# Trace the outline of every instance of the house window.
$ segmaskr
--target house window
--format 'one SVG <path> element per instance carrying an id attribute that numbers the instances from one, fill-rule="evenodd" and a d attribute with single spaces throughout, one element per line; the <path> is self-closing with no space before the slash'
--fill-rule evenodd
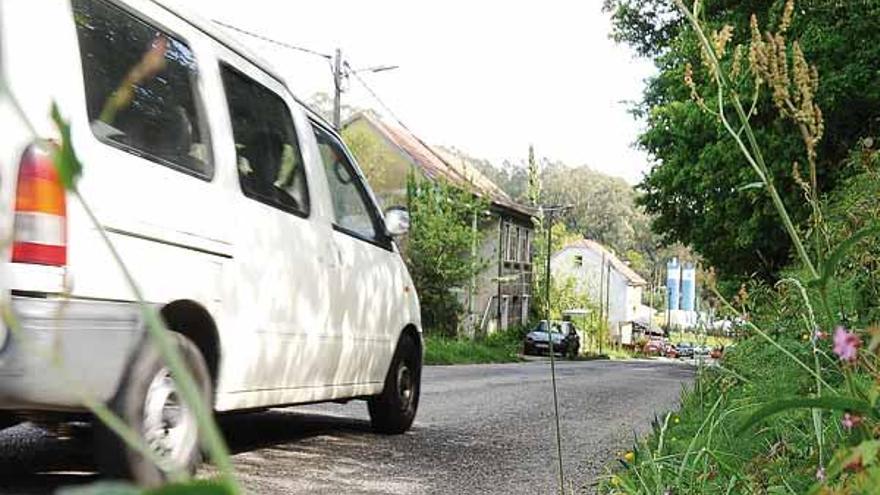
<path id="1" fill-rule="evenodd" d="M 507 224 L 507 229 L 505 261 L 514 261 L 515 239 L 514 241 L 515 234 L 515 230 L 511 224 Z"/>
<path id="2" fill-rule="evenodd" d="M 526 241 L 526 252 L 527 250 L 526 260 L 528 263 L 532 263 L 532 257 L 533 253 L 532 249 L 532 245 L 534 241 L 534 235 L 533 231 L 528 231 Z"/>
<path id="3" fill-rule="evenodd" d="M 519 261 L 523 263 L 530 263 L 529 248 L 529 243 L 530 231 L 523 228 L 520 238 Z"/>
<path id="4" fill-rule="evenodd" d="M 582 267 L 583 265 L 583 256 L 581 255 L 575 255 L 574 258 L 574 263 L 575 267 Z"/>
<path id="5" fill-rule="evenodd" d="M 522 235 L 522 229 L 518 227 L 516 229 L 516 235 L 514 238 L 513 250 L 512 261 L 519 261 L 521 256 L 520 245 L 520 239 Z"/>

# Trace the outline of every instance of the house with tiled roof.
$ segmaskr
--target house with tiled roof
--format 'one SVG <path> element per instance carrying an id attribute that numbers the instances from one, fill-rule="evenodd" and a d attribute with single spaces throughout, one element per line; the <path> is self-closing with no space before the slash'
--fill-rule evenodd
<path id="1" fill-rule="evenodd" d="M 551 256 L 551 269 L 554 279 L 569 278 L 574 280 L 576 290 L 587 295 L 598 309 L 598 314 L 591 315 L 607 322 L 611 339 L 622 344 L 633 344 L 633 323 L 648 325 L 651 320 L 651 309 L 642 304 L 643 289 L 648 285 L 647 281 L 617 256 L 612 250 L 596 241 L 588 239 L 581 239 L 568 244 Z"/>
<path id="2" fill-rule="evenodd" d="M 378 163 L 361 163 L 362 167 L 372 188 L 384 207 L 405 203 L 407 179 L 410 173 L 431 181 L 442 181 L 473 193 L 490 203 L 489 212 L 476 223 L 483 234 L 484 244 L 478 247 L 477 253 L 480 258 L 489 262 L 486 269 L 473 280 L 471 286 L 462 288 L 461 301 L 467 312 L 463 329 L 486 333 L 517 323 L 526 323 L 529 317 L 532 277 L 533 210 L 517 203 L 465 158 L 428 144 L 409 130 L 398 124 L 389 122 L 371 112 L 359 112 L 343 124 L 345 138 L 361 139 L 371 135 L 385 149 L 372 153 Z"/>

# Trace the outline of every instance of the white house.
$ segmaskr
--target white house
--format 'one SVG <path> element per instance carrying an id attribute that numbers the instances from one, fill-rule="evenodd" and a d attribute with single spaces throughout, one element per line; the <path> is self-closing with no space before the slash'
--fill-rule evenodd
<path id="1" fill-rule="evenodd" d="M 601 308 L 600 316 L 608 321 L 611 338 L 620 344 L 632 344 L 632 322 L 637 321 L 648 323 L 651 318 L 651 310 L 642 304 L 642 292 L 647 283 L 644 279 L 617 257 L 611 250 L 592 240 L 581 239 L 566 246 L 551 256 L 551 268 L 554 278 L 570 277 L 574 279 L 578 290 L 586 293 L 590 299 Z"/>

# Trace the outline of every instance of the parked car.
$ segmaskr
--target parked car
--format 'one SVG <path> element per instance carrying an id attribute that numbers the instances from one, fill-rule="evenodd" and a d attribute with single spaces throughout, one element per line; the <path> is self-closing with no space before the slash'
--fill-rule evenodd
<path id="1" fill-rule="evenodd" d="M 694 347 L 694 351 L 695 355 L 700 356 L 707 356 L 710 354 L 711 350 L 710 346 L 704 345 L 695 345 Z"/>
<path id="2" fill-rule="evenodd" d="M 676 345 L 677 357 L 684 358 L 690 358 L 694 357 L 695 353 L 695 349 L 692 343 L 688 342 L 683 342 Z"/>
<path id="3" fill-rule="evenodd" d="M 678 350 L 676 345 L 671 343 L 667 343 L 665 347 L 664 352 L 665 356 L 671 358 L 678 358 L 679 356 Z"/>
<path id="4" fill-rule="evenodd" d="M 724 346 L 719 346 L 721 347 L 716 347 L 712 349 L 710 353 L 710 357 L 714 359 L 719 359 L 723 356 L 724 352 Z"/>
<path id="5" fill-rule="evenodd" d="M 574 323 L 566 321 L 562 322 L 555 321 L 551 321 L 549 325 L 550 329 L 548 332 L 548 324 L 546 320 L 542 320 L 536 327 L 525 336 L 523 344 L 523 353 L 526 355 L 538 355 L 549 354 L 550 350 L 550 342 L 552 338 L 553 350 L 557 353 L 570 358 L 574 358 L 578 355 L 580 346 L 580 339 L 577 333 L 577 329 Z"/>
<path id="6" fill-rule="evenodd" d="M 95 449 L 102 469 L 151 485 L 161 483 L 171 471 L 193 470 L 200 454 L 198 434 L 191 409 L 179 401 L 170 372 L 145 334 L 138 305 L 99 233 L 108 235 L 150 305 L 161 314 L 202 394 L 217 413 L 323 401 L 366 399 L 374 430 L 390 434 L 405 432 L 413 422 L 419 401 L 423 346 L 418 298 L 394 238 L 408 230 L 408 216 L 401 208 L 381 212 L 353 157 L 333 128 L 297 101 L 281 76 L 209 22 L 187 16 L 161 1 L 111 0 L 3 2 L 0 24 L 3 52 L 0 73 L 7 76 L 0 100 L 0 308 L 11 309 L 21 327 L 20 338 L 0 324 L 0 424 L 15 422 L 21 413 L 44 424 L 83 417 L 82 389 L 107 406 L 145 438 L 163 461 L 159 467 L 144 460 L 101 423 L 95 421 Z M 72 126 L 72 142 L 85 167 L 77 187 L 101 224 L 96 229 L 82 203 L 66 191 L 52 163 L 52 142 L 61 138 L 48 117 L 52 101 Z"/>
<path id="7" fill-rule="evenodd" d="M 660 355 L 664 354 L 667 345 L 665 341 L 658 339 L 654 339 L 647 341 L 643 347 L 642 352 L 647 355 Z"/>

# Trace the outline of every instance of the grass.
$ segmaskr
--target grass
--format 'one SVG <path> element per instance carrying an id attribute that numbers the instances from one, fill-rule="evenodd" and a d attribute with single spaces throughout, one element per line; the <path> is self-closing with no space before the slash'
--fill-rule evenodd
<path id="1" fill-rule="evenodd" d="M 482 340 L 460 339 L 427 335 L 425 339 L 425 364 L 432 365 L 503 363 L 520 361 L 521 343 L 517 340 L 492 336 Z"/>
<path id="2" fill-rule="evenodd" d="M 519 329 L 514 328 L 505 332 L 498 332 L 482 340 L 459 339 L 433 335 L 425 335 L 425 365 L 479 364 L 516 362 L 523 361 L 521 354 L 522 348 L 522 339 Z M 605 359 L 618 360 L 633 359 L 634 353 L 628 350 L 606 346 L 601 355 L 594 353 L 589 353 L 579 356 L 577 360 Z"/>
<path id="3" fill-rule="evenodd" d="M 811 413 L 806 410 L 789 411 L 746 431 L 740 431 L 744 421 L 761 405 L 782 397 L 806 396 L 813 385 L 811 376 L 776 349 L 757 337 L 743 340 L 725 357 L 719 368 L 702 370 L 692 389 L 682 392 L 682 404 L 679 412 L 654 419 L 654 433 L 645 441 L 633 447 L 634 459 L 604 482 L 603 493 L 662 493 L 670 489 L 672 493 L 806 493 L 815 480 L 817 458 Z M 809 344 L 795 338 L 779 338 L 780 344 L 801 359 L 809 359 L 811 352 Z M 826 439 L 835 434 L 838 422 L 831 420 L 824 423 Z"/>

